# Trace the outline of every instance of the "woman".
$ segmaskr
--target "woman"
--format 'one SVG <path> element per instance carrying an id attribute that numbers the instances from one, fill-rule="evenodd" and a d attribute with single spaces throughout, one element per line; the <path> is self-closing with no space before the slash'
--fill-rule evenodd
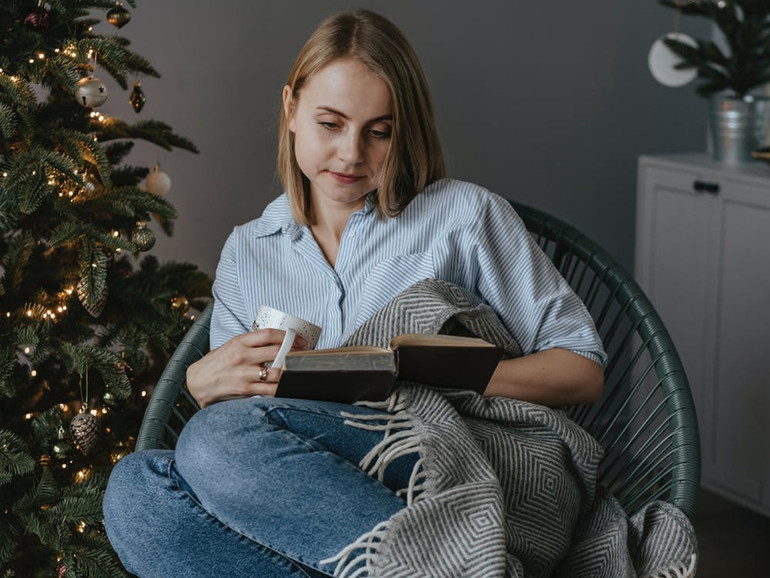
<path id="1" fill-rule="evenodd" d="M 356 466 L 382 438 L 382 432 L 348 428 L 342 415 L 372 414 L 374 410 L 358 406 L 274 398 L 281 368 L 270 367 L 285 334 L 277 330 L 248 331 L 258 306 L 269 305 L 324 327 L 317 348 L 339 346 L 363 323 L 399 293 L 424 277 L 459 285 L 491 306 L 525 355 L 500 362 L 484 393 L 549 405 L 594 401 L 602 390 L 604 353 L 588 312 L 536 246 L 507 202 L 476 185 L 446 179 L 427 83 L 418 59 L 402 32 L 378 14 L 362 11 L 330 17 L 321 24 L 300 52 L 283 91 L 279 168 L 286 192 L 270 204 L 260 218 L 235 229 L 223 250 L 214 285 L 215 306 L 211 328 L 211 352 L 188 369 L 188 388 L 204 410 L 195 415 L 181 435 L 175 452 L 145 452 L 127 457 L 114 469 L 105 501 L 106 531 L 127 568 L 140 576 L 319 576 L 331 574 L 334 565 L 322 563 L 407 505 L 396 492 L 408 485 L 419 456 L 405 455 L 395 460 L 378 482 Z"/>

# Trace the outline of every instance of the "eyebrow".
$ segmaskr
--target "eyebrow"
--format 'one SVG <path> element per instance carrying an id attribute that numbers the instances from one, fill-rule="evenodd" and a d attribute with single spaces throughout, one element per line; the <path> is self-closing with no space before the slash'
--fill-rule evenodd
<path id="1" fill-rule="evenodd" d="M 321 105 L 317 107 L 317 110 L 321 110 L 335 114 L 342 117 L 346 120 L 350 120 L 350 117 L 340 111 L 328 106 Z M 393 120 L 392 114 L 386 114 L 388 115 L 383 115 L 370 120 L 369 122 L 375 122 L 388 120 L 389 121 Z"/>

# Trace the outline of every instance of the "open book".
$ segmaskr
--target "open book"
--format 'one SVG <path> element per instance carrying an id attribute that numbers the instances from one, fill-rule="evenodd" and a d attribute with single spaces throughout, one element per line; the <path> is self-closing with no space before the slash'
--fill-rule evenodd
<path id="1" fill-rule="evenodd" d="M 361 400 L 380 401 L 390 394 L 396 380 L 414 382 L 448 389 L 468 389 L 483 393 L 503 354 L 502 350 L 478 338 L 445 335 L 403 334 L 393 338 L 388 349 L 366 346 L 360 346 L 292 352 L 286 356 L 284 369 L 275 396 L 280 397 L 293 397 L 350 403 Z"/>

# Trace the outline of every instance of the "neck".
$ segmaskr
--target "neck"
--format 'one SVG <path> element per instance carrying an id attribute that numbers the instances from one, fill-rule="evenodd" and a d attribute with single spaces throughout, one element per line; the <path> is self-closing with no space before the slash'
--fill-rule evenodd
<path id="1" fill-rule="evenodd" d="M 334 239 L 339 243 L 350 216 L 361 208 L 365 204 L 363 200 L 352 205 L 341 204 L 329 206 L 318 203 L 315 199 L 311 199 L 311 212 L 310 227 L 314 234 L 321 234 L 328 239 Z"/>

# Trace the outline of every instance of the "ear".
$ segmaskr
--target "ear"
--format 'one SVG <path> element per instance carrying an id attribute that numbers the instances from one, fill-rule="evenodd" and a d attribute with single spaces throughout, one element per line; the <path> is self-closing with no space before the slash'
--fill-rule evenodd
<path id="1" fill-rule="evenodd" d="M 288 122 L 288 127 L 291 132 L 296 132 L 294 112 L 295 114 L 296 104 L 291 87 L 286 84 L 283 89 L 282 99 L 283 105 L 283 112 Z"/>

